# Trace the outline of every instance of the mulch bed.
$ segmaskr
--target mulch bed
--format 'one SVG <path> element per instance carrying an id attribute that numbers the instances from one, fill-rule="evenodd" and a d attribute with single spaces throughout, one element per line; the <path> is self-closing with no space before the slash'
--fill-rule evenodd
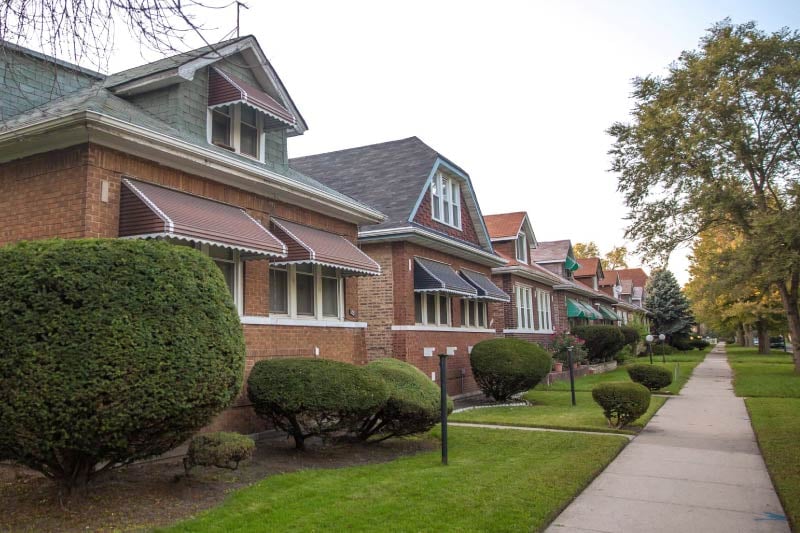
<path id="1" fill-rule="evenodd" d="M 180 458 L 133 465 L 110 473 L 94 481 L 82 496 L 65 501 L 54 483 L 35 472 L 24 468 L 0 464 L 0 531 L 68 532 L 73 531 L 122 531 L 147 530 L 154 527 L 167 525 L 219 504 L 230 491 L 249 485 L 271 475 L 313 468 L 336 468 L 390 461 L 398 457 L 434 449 L 438 443 L 423 439 L 391 439 L 378 444 L 344 443 L 324 445 L 316 439 L 307 441 L 307 451 L 296 452 L 292 441 L 282 436 L 272 435 L 258 441 L 254 457 L 234 471 L 211 468 L 196 467 L 189 478 L 185 477 Z"/>

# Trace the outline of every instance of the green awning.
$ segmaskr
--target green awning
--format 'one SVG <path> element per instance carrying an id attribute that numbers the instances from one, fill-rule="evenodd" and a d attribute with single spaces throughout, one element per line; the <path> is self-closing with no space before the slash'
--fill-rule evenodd
<path id="1" fill-rule="evenodd" d="M 588 314 L 587 318 L 595 320 L 601 320 L 605 317 L 599 312 L 590 304 L 585 303 L 581 302 L 577 302 L 581 305 L 586 309 Z"/>
<path id="2" fill-rule="evenodd" d="M 616 321 L 620 320 L 619 316 L 611 309 L 605 306 L 599 305 L 599 310 L 605 319 L 609 320 Z"/>
<path id="3" fill-rule="evenodd" d="M 575 260 L 568 256 L 566 258 L 566 263 L 565 265 L 568 270 L 572 271 L 576 271 L 579 267 L 580 266 Z"/>
<path id="4" fill-rule="evenodd" d="M 567 298 L 567 314 L 568 318 L 585 318 L 591 320 L 600 319 L 603 317 L 589 306 L 573 299 Z"/>

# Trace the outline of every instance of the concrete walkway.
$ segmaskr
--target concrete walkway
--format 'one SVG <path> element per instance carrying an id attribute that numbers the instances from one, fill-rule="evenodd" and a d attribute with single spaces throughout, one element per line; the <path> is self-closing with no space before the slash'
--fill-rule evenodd
<path id="1" fill-rule="evenodd" d="M 789 527 L 759 451 L 743 400 L 734 396 L 731 383 L 732 374 L 722 345 L 718 345 L 695 370 L 692 377 L 679 396 L 670 399 L 645 428 L 584 492 L 560 514 L 548 529 L 547 533 L 588 532 L 760 532 L 789 532 Z"/>

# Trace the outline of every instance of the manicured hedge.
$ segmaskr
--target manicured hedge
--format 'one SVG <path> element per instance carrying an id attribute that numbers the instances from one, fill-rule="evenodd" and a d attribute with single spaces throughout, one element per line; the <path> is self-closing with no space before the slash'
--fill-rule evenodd
<path id="1" fill-rule="evenodd" d="M 407 436 L 428 431 L 440 420 L 440 387 L 421 371 L 412 365 L 392 358 L 387 358 L 374 361 L 365 367 L 367 371 L 373 373 L 383 379 L 388 388 L 388 398 L 385 404 L 377 411 L 369 416 L 358 429 L 358 436 L 362 439 L 384 440 L 391 437 Z M 448 399 L 448 410 L 453 411 L 453 401 Z"/>
<path id="2" fill-rule="evenodd" d="M 245 354 L 244 339 L 238 316 L 220 271 L 210 259 L 191 249 L 162 242 L 135 240 L 53 240 L 17 243 L 0 249 L 0 457 L 21 463 L 63 482 L 69 488 L 83 485 L 98 472 L 98 465 L 109 468 L 164 453 L 183 442 L 229 404 L 240 390 Z"/>
<path id="3" fill-rule="evenodd" d="M 648 411 L 651 395 L 649 390 L 640 384 L 627 382 L 608 382 L 596 385 L 592 390 L 592 397 L 602 408 L 610 426 L 616 428 L 621 428 L 631 423 Z"/>
<path id="4" fill-rule="evenodd" d="M 623 334 L 624 342 L 624 346 L 630 346 L 632 351 L 635 350 L 641 338 L 638 329 L 628 326 L 619 326 L 619 331 Z"/>
<path id="5" fill-rule="evenodd" d="M 195 436 L 190 443 L 187 454 L 183 461 L 187 475 L 194 466 L 211 466 L 236 470 L 241 461 L 251 458 L 255 448 L 255 444 L 252 438 L 242 434 L 227 432 L 217 432 Z"/>
<path id="6" fill-rule="evenodd" d="M 248 380 L 248 395 L 257 414 L 292 436 L 298 449 L 304 449 L 304 440 L 311 436 L 323 437 L 338 432 L 346 433 L 354 430 L 368 417 L 383 408 L 389 397 L 389 390 L 384 380 L 377 373 L 367 372 L 364 368 L 336 361 L 304 358 L 287 358 L 260 361 L 254 365 Z"/>
<path id="7" fill-rule="evenodd" d="M 600 362 L 609 361 L 625 346 L 625 338 L 619 327 L 611 325 L 586 325 L 584 326 L 577 326 L 572 329 L 572 333 L 585 341 L 585 347 L 588 353 L 589 360 L 593 362 Z"/>
<path id="8" fill-rule="evenodd" d="M 632 381 L 643 385 L 653 392 L 668 386 L 672 383 L 672 372 L 663 367 L 649 364 L 636 364 L 627 367 L 627 371 Z"/>
<path id="9" fill-rule="evenodd" d="M 473 348 L 470 357 L 472 371 L 476 381 L 483 392 L 497 401 L 505 401 L 514 395 L 528 390 L 538 384 L 550 370 L 552 364 L 551 355 L 539 345 L 514 338 L 498 338 L 478 342 Z"/>

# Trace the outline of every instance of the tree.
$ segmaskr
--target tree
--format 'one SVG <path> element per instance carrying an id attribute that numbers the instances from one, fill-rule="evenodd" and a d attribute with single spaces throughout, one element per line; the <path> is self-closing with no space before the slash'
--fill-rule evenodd
<path id="1" fill-rule="evenodd" d="M 689 309 L 689 303 L 686 297 L 682 292 L 674 276 L 669 270 L 662 269 L 654 272 L 648 284 L 645 307 L 653 313 L 652 321 L 656 332 L 674 336 L 687 334 L 694 320 Z"/>
<path id="2" fill-rule="evenodd" d="M 623 246 L 615 246 L 609 251 L 601 261 L 604 270 L 610 270 L 628 268 L 627 258 L 628 252 L 627 247 Z"/>
<path id="3" fill-rule="evenodd" d="M 0 49 L 7 43 L 37 48 L 46 53 L 79 63 L 88 62 L 98 70 L 103 70 L 113 50 L 116 25 L 122 25 L 142 45 L 163 54 L 176 52 L 188 37 L 199 37 L 203 42 L 202 32 L 207 28 L 197 23 L 198 13 L 227 8 L 232 4 L 228 2 L 215 6 L 213 1 L 193 0 L 171 1 L 151 0 L 5 0 L 0 7 Z"/>
<path id="4" fill-rule="evenodd" d="M 665 77 L 648 76 L 634 80 L 634 106 L 632 123 L 615 123 L 608 131 L 616 139 L 611 151 L 613 171 L 619 174 L 618 190 L 624 194 L 630 222 L 625 235 L 638 243 L 637 251 L 652 260 L 665 260 L 678 244 L 690 242 L 703 231 L 720 227 L 740 232 L 751 261 L 744 263 L 779 292 L 795 346 L 800 339 L 800 84 L 800 33 L 785 28 L 769 35 L 759 30 L 753 22 L 737 25 L 726 20 L 713 26 L 700 42 L 700 49 L 683 52 Z M 800 372 L 800 350 L 794 349 L 796 371 Z"/>
<path id="5" fill-rule="evenodd" d="M 580 259 L 584 259 L 596 257 L 599 257 L 600 253 L 598 247 L 596 243 L 591 241 L 587 243 L 582 243 L 578 242 L 573 245 L 573 251 L 576 258 Z"/>

